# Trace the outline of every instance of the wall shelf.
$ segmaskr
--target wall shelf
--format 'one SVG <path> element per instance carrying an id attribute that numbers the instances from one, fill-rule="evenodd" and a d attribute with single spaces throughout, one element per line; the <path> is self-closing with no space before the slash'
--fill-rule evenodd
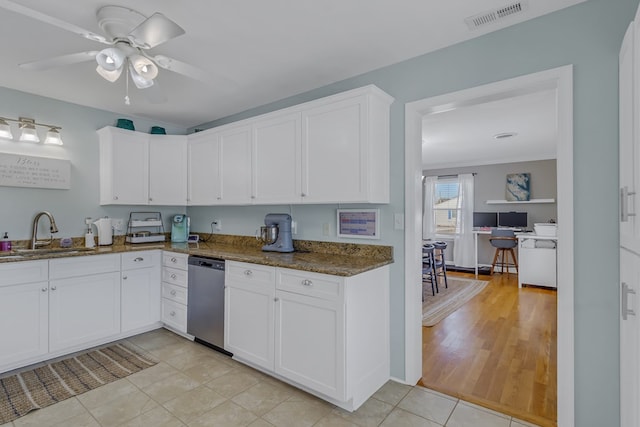
<path id="1" fill-rule="evenodd" d="M 488 200 L 487 199 L 486 204 L 524 204 L 545 203 L 555 203 L 555 199 L 551 198 L 549 199 L 533 199 L 526 201 L 518 201 L 496 200 Z"/>

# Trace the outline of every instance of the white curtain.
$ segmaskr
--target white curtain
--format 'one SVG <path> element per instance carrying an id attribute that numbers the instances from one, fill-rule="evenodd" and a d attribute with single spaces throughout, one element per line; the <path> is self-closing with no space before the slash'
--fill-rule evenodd
<path id="1" fill-rule="evenodd" d="M 458 208 L 460 217 L 458 221 L 454 246 L 453 261 L 456 266 L 474 268 L 474 246 L 473 225 L 474 197 L 474 179 L 473 174 L 458 174 L 459 186 Z"/>
<path id="2" fill-rule="evenodd" d="M 437 176 L 432 176 L 428 177 L 424 177 L 423 184 L 423 239 L 435 239 L 435 218 L 433 209 L 434 205 L 433 203 L 437 180 L 438 180 Z"/>

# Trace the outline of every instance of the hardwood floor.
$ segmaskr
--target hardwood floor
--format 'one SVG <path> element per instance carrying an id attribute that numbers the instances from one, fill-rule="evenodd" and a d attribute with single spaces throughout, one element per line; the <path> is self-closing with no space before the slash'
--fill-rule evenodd
<path id="1" fill-rule="evenodd" d="M 556 426 L 557 412 L 557 351 L 556 290 L 533 287 L 518 288 L 516 275 L 493 274 L 486 288 L 469 302 L 433 327 L 423 327 L 423 376 L 419 384 L 431 389 L 543 426 Z M 448 275 L 472 278 L 472 274 L 448 273 Z"/>

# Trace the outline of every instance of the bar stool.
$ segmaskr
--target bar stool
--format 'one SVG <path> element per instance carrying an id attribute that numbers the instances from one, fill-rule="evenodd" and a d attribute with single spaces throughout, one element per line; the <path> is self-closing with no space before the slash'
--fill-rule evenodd
<path id="1" fill-rule="evenodd" d="M 517 245 L 517 239 L 513 230 L 494 228 L 489 239 L 492 246 L 496 248 L 494 257 L 491 268 L 491 273 L 492 275 L 496 266 L 497 265 L 501 267 L 501 273 L 504 273 L 505 265 L 507 268 L 507 274 L 509 274 L 509 267 L 513 265 L 518 273 L 518 265 L 514 250 Z M 509 253 L 513 261 L 511 264 L 509 261 Z M 500 256 L 500 261 L 497 260 Z M 505 258 L 505 253 L 506 255 L 506 261 Z"/>
<path id="2" fill-rule="evenodd" d="M 447 242 L 438 241 L 433 243 L 434 249 L 433 255 L 434 259 L 434 264 L 436 279 L 436 285 L 440 275 L 444 280 L 445 288 L 448 288 L 448 284 L 447 279 L 446 270 L 445 251 L 447 247 Z"/>
<path id="3" fill-rule="evenodd" d="M 424 301 L 424 284 L 426 280 L 429 280 L 431 284 L 433 297 L 435 295 L 436 291 L 440 291 L 438 289 L 437 281 L 434 264 L 434 254 L 435 246 L 431 244 L 426 244 L 428 245 L 423 245 L 422 252 L 422 301 Z"/>

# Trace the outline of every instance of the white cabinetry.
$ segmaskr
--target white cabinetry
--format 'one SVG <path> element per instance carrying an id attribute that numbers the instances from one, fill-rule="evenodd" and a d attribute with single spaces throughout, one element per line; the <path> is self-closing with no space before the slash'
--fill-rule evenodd
<path id="1" fill-rule="evenodd" d="M 162 256 L 162 289 L 161 310 L 162 322 L 169 328 L 182 335 L 186 336 L 187 326 L 188 267 L 188 254 L 169 252 L 163 251 Z"/>
<path id="2" fill-rule="evenodd" d="M 266 266 L 236 262 L 227 262 L 225 273 L 225 329 L 224 333 L 225 349 L 237 357 L 270 371 L 274 370 L 274 309 L 275 287 L 275 268 Z"/>
<path id="3" fill-rule="evenodd" d="M 389 379 L 389 272 L 387 266 L 350 277 L 343 277 L 233 262 L 227 262 L 225 337 L 225 347 L 234 354 L 234 358 L 263 369 L 272 374 L 348 410 L 355 410 Z"/>
<path id="4" fill-rule="evenodd" d="M 113 127 L 106 127 L 98 130 L 100 145 L 100 204 L 171 205 L 185 205 L 187 198 L 187 136 L 152 135 Z"/>
<path id="5" fill-rule="evenodd" d="M 120 333 L 120 257 L 117 253 L 107 255 L 63 258 L 50 260 L 49 330 L 50 341 L 49 348 L 51 352 L 78 346 Z"/>
<path id="6" fill-rule="evenodd" d="M 139 252 L 125 253 L 121 255 L 122 274 L 121 291 L 121 332 L 128 332 L 142 329 L 160 322 L 161 291 L 160 276 L 160 251 L 143 251 Z"/>
<path id="7" fill-rule="evenodd" d="M 640 426 L 640 370 L 638 366 L 640 355 L 640 309 L 638 299 L 640 293 L 640 215 L 640 131 L 640 16 L 637 12 L 635 20 L 628 28 L 621 47 L 619 59 L 619 139 L 620 225 L 620 339 L 620 426 Z"/>
<path id="8" fill-rule="evenodd" d="M 185 136 L 167 135 L 149 135 L 149 205 L 187 205 L 187 145 Z"/>
<path id="9" fill-rule="evenodd" d="M 210 131 L 204 131 L 189 135 L 188 146 L 188 205 L 213 205 L 219 202 L 218 196 L 219 196 L 220 163 L 219 146 L 216 134 Z"/>
<path id="10" fill-rule="evenodd" d="M 3 367 L 34 357 L 48 353 L 48 263 L 45 259 L 40 261 L 14 262 L 0 265 L 0 322 L 3 326 L 0 330 L 0 372 L 4 371 Z"/>

